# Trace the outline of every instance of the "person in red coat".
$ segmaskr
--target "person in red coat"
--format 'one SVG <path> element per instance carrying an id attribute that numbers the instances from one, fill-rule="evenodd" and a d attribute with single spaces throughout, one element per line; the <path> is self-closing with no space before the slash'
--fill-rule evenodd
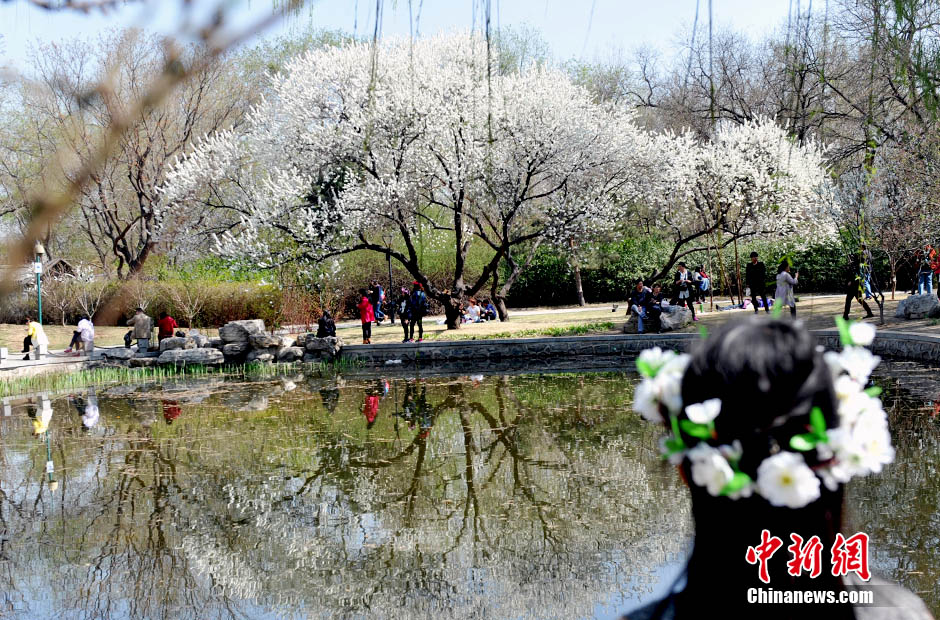
<path id="1" fill-rule="evenodd" d="M 363 339 L 363 344 L 371 344 L 371 324 L 375 319 L 373 307 L 372 303 L 369 298 L 368 293 L 365 289 L 360 289 L 360 293 L 361 299 L 358 305 L 362 327 Z"/>
<path id="2" fill-rule="evenodd" d="M 165 312 L 161 312 L 157 322 L 158 328 L 158 341 L 161 341 L 166 338 L 173 337 L 174 333 L 178 326 L 177 322 Z"/>

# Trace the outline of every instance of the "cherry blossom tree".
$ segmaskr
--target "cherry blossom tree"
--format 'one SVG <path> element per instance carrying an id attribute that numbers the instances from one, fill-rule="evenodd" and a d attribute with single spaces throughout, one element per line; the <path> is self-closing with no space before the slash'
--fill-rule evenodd
<path id="1" fill-rule="evenodd" d="M 637 129 L 629 114 L 596 104 L 562 72 L 542 65 L 511 72 L 497 71 L 482 37 L 463 34 L 411 41 L 394 41 L 377 47 L 361 43 L 311 51 L 292 60 L 271 81 L 269 95 L 251 111 L 242 128 L 210 134 L 168 174 L 161 199 L 167 204 L 217 207 L 234 215 L 232 228 L 217 237 L 219 251 L 267 268 L 290 262 L 311 266 L 338 255 L 356 251 L 375 251 L 398 261 L 445 309 L 448 327 L 458 326 L 461 302 L 490 284 L 503 319 L 506 315 L 503 298 L 540 243 L 607 226 L 620 217 L 639 194 L 637 167 L 649 150 L 649 137 Z M 429 239 L 454 245 L 454 263 L 448 283 L 431 282 L 422 268 L 418 246 Z M 473 244 L 486 250 L 487 259 L 480 273 L 468 273 L 467 258 Z M 509 265 L 509 278 L 498 283 L 500 262 Z"/>
<path id="2" fill-rule="evenodd" d="M 820 193 L 828 182 L 822 150 L 811 141 L 798 146 L 774 121 L 762 120 L 720 126 L 712 140 L 701 142 L 690 133 L 676 134 L 664 133 L 657 136 L 657 145 L 649 151 L 660 160 L 650 167 L 642 208 L 636 212 L 640 226 L 652 232 L 665 232 L 674 245 L 668 260 L 650 279 L 655 280 L 664 277 L 675 263 L 691 253 L 726 247 L 743 237 L 797 236 L 806 240 L 835 232 L 829 219 L 822 217 L 823 205 Z"/>

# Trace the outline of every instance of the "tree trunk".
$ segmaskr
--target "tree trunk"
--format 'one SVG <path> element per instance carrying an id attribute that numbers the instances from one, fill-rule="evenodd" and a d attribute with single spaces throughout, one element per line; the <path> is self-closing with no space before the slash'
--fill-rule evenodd
<path id="1" fill-rule="evenodd" d="M 459 329 L 461 315 L 460 300 L 453 297 L 448 297 L 444 304 L 445 316 L 447 329 L 452 330 Z"/>
<path id="2" fill-rule="evenodd" d="M 893 301 L 895 297 L 897 282 L 896 271 L 897 269 L 896 260 L 891 259 L 889 254 L 890 280 L 891 278 L 891 300 Z"/>
<path id="3" fill-rule="evenodd" d="M 496 308 L 499 319 L 502 323 L 508 320 L 508 312 L 505 301 L 504 296 L 496 295 L 492 300 Z"/>
<path id="4" fill-rule="evenodd" d="M 575 254 L 575 245 L 573 240 L 569 240 L 569 246 L 572 251 L 571 264 L 573 268 L 575 286 L 578 303 L 578 305 L 583 307 L 586 306 L 586 301 L 584 296 L 579 262 Z"/>
<path id="5" fill-rule="evenodd" d="M 734 247 L 735 263 L 737 283 L 738 293 L 738 303 L 743 305 L 743 299 L 744 292 L 742 284 L 739 255 L 737 236 L 734 237 Z"/>

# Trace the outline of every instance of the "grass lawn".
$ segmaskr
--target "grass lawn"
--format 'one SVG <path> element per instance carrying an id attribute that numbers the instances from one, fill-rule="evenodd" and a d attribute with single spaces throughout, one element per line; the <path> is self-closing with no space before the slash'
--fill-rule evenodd
<path id="1" fill-rule="evenodd" d="M 445 325 L 436 322 L 444 317 L 426 317 L 424 321 L 425 337 L 428 341 L 609 334 L 620 333 L 625 319 L 625 306 L 622 302 L 614 313 L 609 304 L 591 306 L 585 309 L 565 308 L 510 311 L 508 322 L 491 321 L 483 323 L 462 325 L 459 330 L 447 330 Z M 798 316 L 811 329 L 828 329 L 834 327 L 833 317 L 842 313 L 844 298 L 836 296 L 804 297 L 798 303 Z M 880 329 L 911 331 L 940 334 L 940 319 L 905 320 L 893 318 L 898 301 L 887 300 L 885 304 L 886 325 Z M 697 332 L 700 326 L 715 327 L 727 321 L 741 320 L 751 315 L 751 311 L 712 311 L 701 314 L 701 320 L 684 330 Z M 8 347 L 12 353 L 20 351 L 26 330 L 24 325 L 0 324 L 0 346 Z M 400 343 L 404 335 L 398 322 L 394 325 L 372 326 L 372 343 Z M 75 326 L 46 325 L 45 330 L 50 340 L 50 349 L 64 349 L 70 341 Z M 128 327 L 96 327 L 96 344 L 103 346 L 121 345 Z M 348 343 L 361 343 L 361 328 L 357 327 L 337 329 L 337 333 Z M 861 308 L 853 303 L 852 318 L 859 319 L 862 314 Z M 199 329 L 208 336 L 217 336 L 217 329 Z M 722 306 L 730 303 L 727 299 L 717 300 Z M 907 295 L 897 295 L 899 300 Z"/>

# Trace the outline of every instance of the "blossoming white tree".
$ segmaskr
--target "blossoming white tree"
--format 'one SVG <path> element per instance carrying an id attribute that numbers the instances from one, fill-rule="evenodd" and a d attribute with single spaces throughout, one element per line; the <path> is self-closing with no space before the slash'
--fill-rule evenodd
<path id="1" fill-rule="evenodd" d="M 243 130 L 211 134 L 169 174 L 163 200 L 183 204 L 208 204 L 235 212 L 237 224 L 219 239 L 220 251 L 267 267 L 292 261 L 312 263 L 355 250 L 376 251 L 397 260 L 445 309 L 448 327 L 457 328 L 461 301 L 490 283 L 504 319 L 506 309 L 499 303 L 540 242 L 603 226 L 623 216 L 621 208 L 637 197 L 637 164 L 648 151 L 649 140 L 625 114 L 597 105 L 562 72 L 538 67 L 519 73 L 500 74 L 490 67 L 485 42 L 471 35 L 452 35 L 411 42 L 394 42 L 377 49 L 363 43 L 314 51 L 293 59 L 282 73 L 271 78 L 270 96 L 252 111 Z M 420 265 L 418 245 L 427 235 L 446 240 L 454 246 L 453 274 L 446 286 L 430 281 Z M 469 274 L 465 264 L 472 243 L 487 250 L 483 272 Z M 504 259 L 511 269 L 507 279 L 498 283 L 499 265 Z"/>
<path id="2" fill-rule="evenodd" d="M 662 134 L 651 154 L 659 157 L 659 164 L 651 166 L 643 203 L 646 207 L 637 211 L 641 225 L 651 230 L 666 231 L 674 245 L 667 263 L 649 279 L 654 280 L 664 277 L 678 260 L 691 253 L 711 247 L 723 247 L 747 236 L 785 236 L 798 233 L 805 238 L 832 232 L 826 227 L 828 220 L 820 216 L 822 209 L 819 191 L 827 182 L 822 150 L 813 143 L 797 145 L 771 120 L 721 126 L 710 142 L 700 143 L 689 133 L 676 135 Z"/>

